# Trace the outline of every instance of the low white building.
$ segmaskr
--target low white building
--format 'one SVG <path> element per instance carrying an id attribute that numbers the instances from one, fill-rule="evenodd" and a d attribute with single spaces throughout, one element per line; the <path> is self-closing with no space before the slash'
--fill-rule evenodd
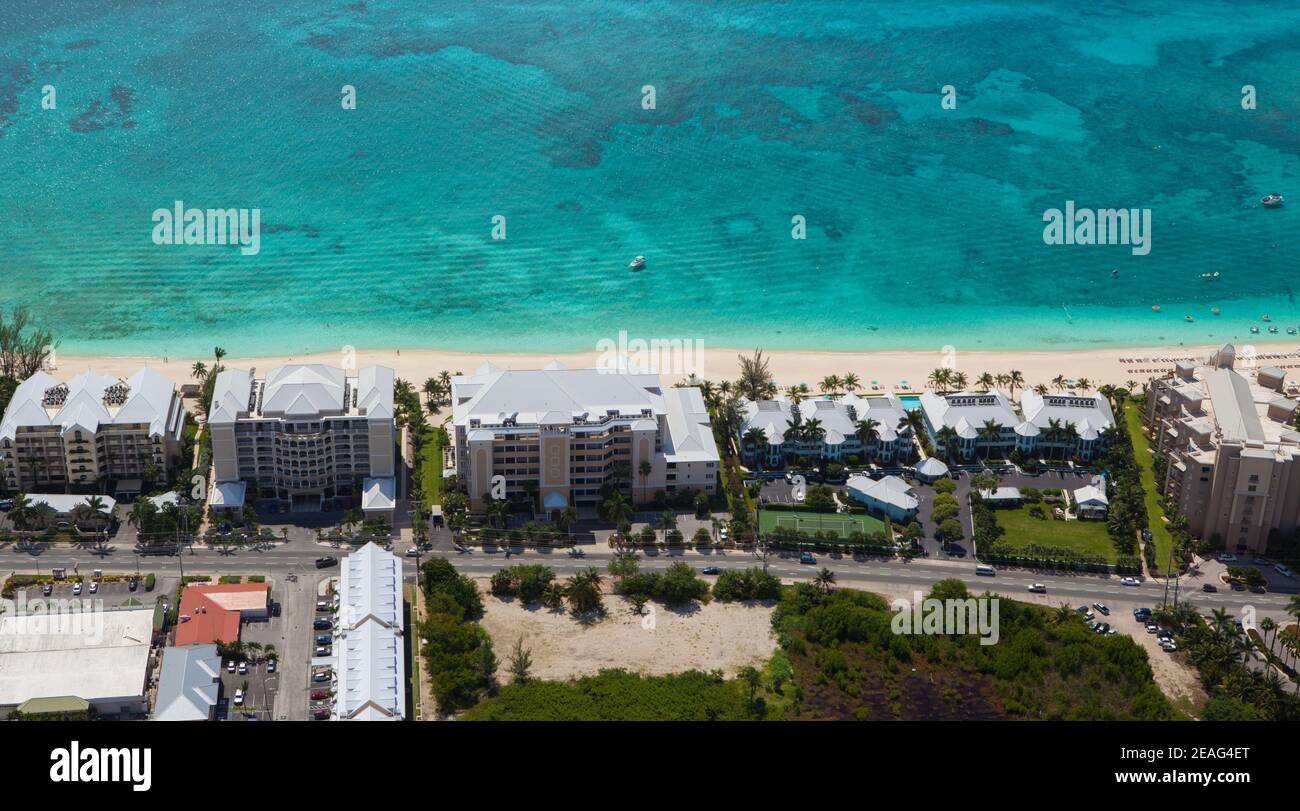
<path id="1" fill-rule="evenodd" d="M 0 718 L 4 718 L 18 706 L 33 698 L 72 696 L 86 700 L 100 716 L 136 716 L 145 714 L 154 614 L 154 608 L 96 609 L 90 601 L 77 602 L 77 609 L 49 615 L 35 610 L 0 615 Z"/>
<path id="2" fill-rule="evenodd" d="M 1094 481 L 1093 483 L 1073 490 L 1073 495 L 1077 508 L 1077 515 L 1081 518 L 1103 518 L 1107 516 L 1109 504 L 1105 489 L 1104 482 Z"/>
<path id="3" fill-rule="evenodd" d="M 207 721 L 213 718 L 220 689 L 221 659 L 214 644 L 196 644 L 165 648 L 159 672 L 159 684 L 155 700 L 153 721 Z"/>
<path id="4" fill-rule="evenodd" d="M 343 560 L 339 578 L 339 625 L 332 651 L 334 671 L 338 681 L 332 720 L 395 721 L 404 719 L 406 713 L 405 698 L 406 684 L 401 559 L 369 542 Z"/>
<path id="5" fill-rule="evenodd" d="M 979 489 L 979 494 L 983 501 L 991 506 L 1014 506 L 1020 504 L 1022 500 L 1022 495 L 1019 489 L 1014 487 L 999 487 L 995 489 Z"/>
<path id="6" fill-rule="evenodd" d="M 853 476 L 847 481 L 846 490 L 849 496 L 869 509 L 887 516 L 897 522 L 909 521 L 916 516 L 919 506 L 919 499 L 916 493 L 908 483 L 899 477 L 890 475 L 877 480 L 864 476 Z"/>

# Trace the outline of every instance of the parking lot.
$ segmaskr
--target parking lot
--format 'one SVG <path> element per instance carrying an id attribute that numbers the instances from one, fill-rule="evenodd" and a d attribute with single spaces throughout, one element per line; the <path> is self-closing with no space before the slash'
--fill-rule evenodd
<path id="1" fill-rule="evenodd" d="M 50 584 L 50 594 L 45 596 L 43 586 L 35 585 L 22 590 L 29 604 L 41 598 L 63 600 L 78 598 L 100 604 L 106 608 L 113 608 L 152 605 L 174 593 L 179 579 L 172 576 L 156 577 L 152 592 L 147 587 L 147 576 L 141 576 L 136 582 L 136 587 L 132 589 L 130 583 L 136 576 L 114 576 L 105 580 L 97 580 L 91 571 L 83 574 L 79 590 L 75 581 L 71 579 L 75 574 L 68 571 L 67 578 Z"/>

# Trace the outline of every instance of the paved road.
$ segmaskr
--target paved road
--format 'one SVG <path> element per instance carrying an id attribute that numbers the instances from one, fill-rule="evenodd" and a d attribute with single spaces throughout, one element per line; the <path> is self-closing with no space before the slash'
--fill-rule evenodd
<path id="1" fill-rule="evenodd" d="M 766 563 L 771 574 L 787 579 L 811 579 L 822 566 L 834 571 L 840 584 L 869 589 L 872 585 L 912 586 L 924 590 L 940 579 L 954 577 L 965 581 L 972 590 L 989 590 L 1010 597 L 1026 594 L 1029 583 L 1045 582 L 1052 602 L 1066 601 L 1075 606 L 1096 601 L 1133 602 L 1155 606 L 1165 598 L 1164 580 L 1147 580 L 1137 587 L 1120 586 L 1119 577 L 1094 574 L 1002 570 L 994 577 L 976 576 L 974 560 L 917 559 L 906 561 L 818 554 L 816 566 L 799 564 L 797 554 L 784 557 L 773 554 Z M 139 571 L 173 575 L 185 574 L 267 574 L 284 583 L 283 574 L 296 573 L 300 578 L 296 586 L 311 591 L 320 578 L 338 570 L 316 570 L 313 560 L 323 555 L 342 556 L 346 552 L 315 544 L 294 542 L 267 550 L 241 550 L 228 554 L 200 547 L 176 557 L 139 557 Z M 605 547 L 587 546 L 582 557 L 571 556 L 567 550 L 532 550 L 510 553 L 475 549 L 461 551 L 439 543 L 430 554 L 447 558 L 466 574 L 486 575 L 513 563 L 545 563 L 563 577 L 593 565 L 603 571 L 615 552 Z M 136 571 L 137 556 L 129 550 L 112 547 L 102 553 L 57 546 L 34 554 L 9 548 L 0 549 L 0 568 L 20 573 L 48 572 L 53 567 L 101 568 L 107 573 Z M 1284 619 L 1289 594 L 1255 594 L 1222 590 L 1217 593 L 1200 592 L 1200 578 L 1184 577 L 1179 597 L 1205 613 L 1223 607 L 1237 617 L 1245 606 L 1253 606 L 1259 618 Z M 700 552 L 692 550 L 639 554 L 643 568 L 665 568 L 674 561 L 683 560 L 697 567 L 746 568 L 763 564 L 754 554 L 736 550 Z M 407 580 L 414 580 L 415 558 L 402 556 Z M 286 615 L 291 609 L 292 598 L 285 601 Z M 394 550 L 403 555 L 405 545 Z M 290 650 L 285 660 L 299 652 Z M 287 640 L 292 648 L 298 640 Z"/>

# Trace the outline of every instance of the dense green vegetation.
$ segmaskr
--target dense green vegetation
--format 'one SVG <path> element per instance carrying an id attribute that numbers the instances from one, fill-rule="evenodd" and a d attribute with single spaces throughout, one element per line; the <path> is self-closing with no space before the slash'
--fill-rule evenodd
<path id="1" fill-rule="evenodd" d="M 427 617 L 418 626 L 419 637 L 423 642 L 422 653 L 429 671 L 439 711 L 444 714 L 474 706 L 483 694 L 495 691 L 497 661 L 489 635 L 476 620 L 483 616 L 483 603 L 476 584 L 470 579 L 457 573 L 452 565 L 444 559 L 434 558 L 422 565 L 421 576 Z"/>
<path id="2" fill-rule="evenodd" d="M 895 634 L 891 626 L 893 612 L 883 598 L 873 594 L 802 583 L 786 589 L 772 621 L 793 670 L 794 698 L 787 717 L 799 719 L 1102 719 L 1170 719 L 1177 715 L 1156 685 L 1144 651 L 1126 636 L 1101 636 L 1091 632 L 1077 613 L 1066 607 L 1052 610 L 1004 599 L 999 600 L 999 644 L 981 645 L 976 635 Z M 935 584 L 930 597 L 964 599 L 970 596 L 961 581 L 949 580 Z"/>
<path id="3" fill-rule="evenodd" d="M 1116 426 L 1128 440 L 1128 456 L 1132 461 L 1138 475 L 1138 492 L 1134 493 L 1130 486 L 1128 492 L 1133 495 L 1125 501 L 1141 509 L 1141 516 L 1132 518 L 1134 527 L 1150 529 L 1154 541 L 1147 543 L 1146 561 L 1152 574 L 1165 573 L 1168 567 L 1171 551 L 1174 546 L 1174 539 L 1164 520 L 1159 488 L 1156 480 L 1153 457 L 1150 451 L 1150 443 L 1140 420 L 1140 402 L 1128 401 L 1123 407 L 1121 419 Z M 1116 498 L 1111 499 L 1112 525 L 1115 524 Z"/>
<path id="4" fill-rule="evenodd" d="M 672 720 L 741 720 L 755 717 L 742 683 L 724 679 L 721 674 L 693 671 L 663 676 L 642 676 L 619 669 L 612 669 L 569 682 L 532 681 L 504 686 L 496 696 L 486 699 L 462 717 L 467 720 L 596 720 L 623 721 Z"/>
<path id="5" fill-rule="evenodd" d="M 743 570 L 726 569 L 719 574 L 713 586 L 713 597 L 724 602 L 750 600 L 766 600 L 779 598 L 781 588 L 780 579 L 765 572 L 758 566 Z"/>

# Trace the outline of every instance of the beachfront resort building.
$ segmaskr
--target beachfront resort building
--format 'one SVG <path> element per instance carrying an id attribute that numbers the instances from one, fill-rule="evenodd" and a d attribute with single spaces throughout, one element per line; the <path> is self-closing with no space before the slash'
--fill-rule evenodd
<path id="1" fill-rule="evenodd" d="M 838 398 L 826 397 L 801 400 L 797 404 L 784 397 L 769 400 L 745 401 L 738 431 L 742 458 L 746 463 L 774 467 L 799 459 L 825 459 L 843 462 L 853 457 L 885 463 L 903 462 L 911 455 L 913 436 L 905 410 L 899 398 L 893 394 L 862 396 L 851 393 Z M 751 441 L 755 430 L 761 431 L 764 442 Z"/>
<path id="2" fill-rule="evenodd" d="M 629 486 L 635 503 L 649 502 L 658 493 L 669 495 L 685 490 L 715 493 L 720 458 L 700 389 L 693 387 L 664 387 L 658 375 L 611 369 L 569 369 L 555 362 L 540 370 L 503 371 L 487 363 L 470 376 L 458 376 L 452 380 L 454 468 L 467 492 L 471 510 L 482 511 L 496 476 L 501 476 L 506 498 L 520 494 L 538 499 L 535 506 L 550 515 L 566 507 L 596 508 L 604 485 Z"/>
<path id="3" fill-rule="evenodd" d="M 1026 389 L 1021 395 L 1021 413 L 1017 412 L 1010 399 L 997 389 L 985 392 L 927 393 L 921 394 L 921 406 L 926 430 L 938 454 L 945 455 L 950 443 L 955 458 L 966 459 L 990 453 L 1009 455 L 1014 451 L 1051 460 L 1079 459 L 1087 462 L 1104 451 L 1109 432 L 1114 426 L 1114 415 L 1104 395 L 1075 393 L 1041 394 Z"/>
<path id="4" fill-rule="evenodd" d="M 1293 425 L 1298 402 L 1285 395 L 1285 372 L 1273 367 L 1236 370 L 1234 348 L 1226 345 L 1202 365 L 1182 364 L 1172 373 L 1152 380 L 1148 387 L 1144 417 L 1152 436 L 1153 449 L 1167 461 L 1165 479 L 1157 484 L 1185 518 L 1191 535 L 1224 544 L 1226 549 L 1265 553 L 1271 530 L 1294 534 L 1300 526 L 1300 434 Z"/>
<path id="5" fill-rule="evenodd" d="M 380 366 L 367 366 L 351 377 L 342 369 L 319 364 L 290 364 L 274 368 L 262 379 L 253 370 L 223 369 L 217 376 L 208 422 L 211 433 L 215 481 L 208 505 L 236 511 L 255 500 L 273 502 L 285 511 L 316 512 L 354 502 L 367 507 L 362 497 L 370 492 L 383 498 L 390 520 L 396 484 L 397 456 L 394 410 L 394 370 Z"/>
<path id="6" fill-rule="evenodd" d="M 181 396 L 172 380 L 146 367 L 124 380 L 88 370 L 64 382 L 45 372 L 37 372 L 17 387 L 0 424 L 0 474 L 8 491 L 50 492 L 73 488 L 98 488 L 105 482 L 115 483 L 118 494 L 139 494 L 142 481 L 164 481 L 181 461 L 185 414 Z"/>

